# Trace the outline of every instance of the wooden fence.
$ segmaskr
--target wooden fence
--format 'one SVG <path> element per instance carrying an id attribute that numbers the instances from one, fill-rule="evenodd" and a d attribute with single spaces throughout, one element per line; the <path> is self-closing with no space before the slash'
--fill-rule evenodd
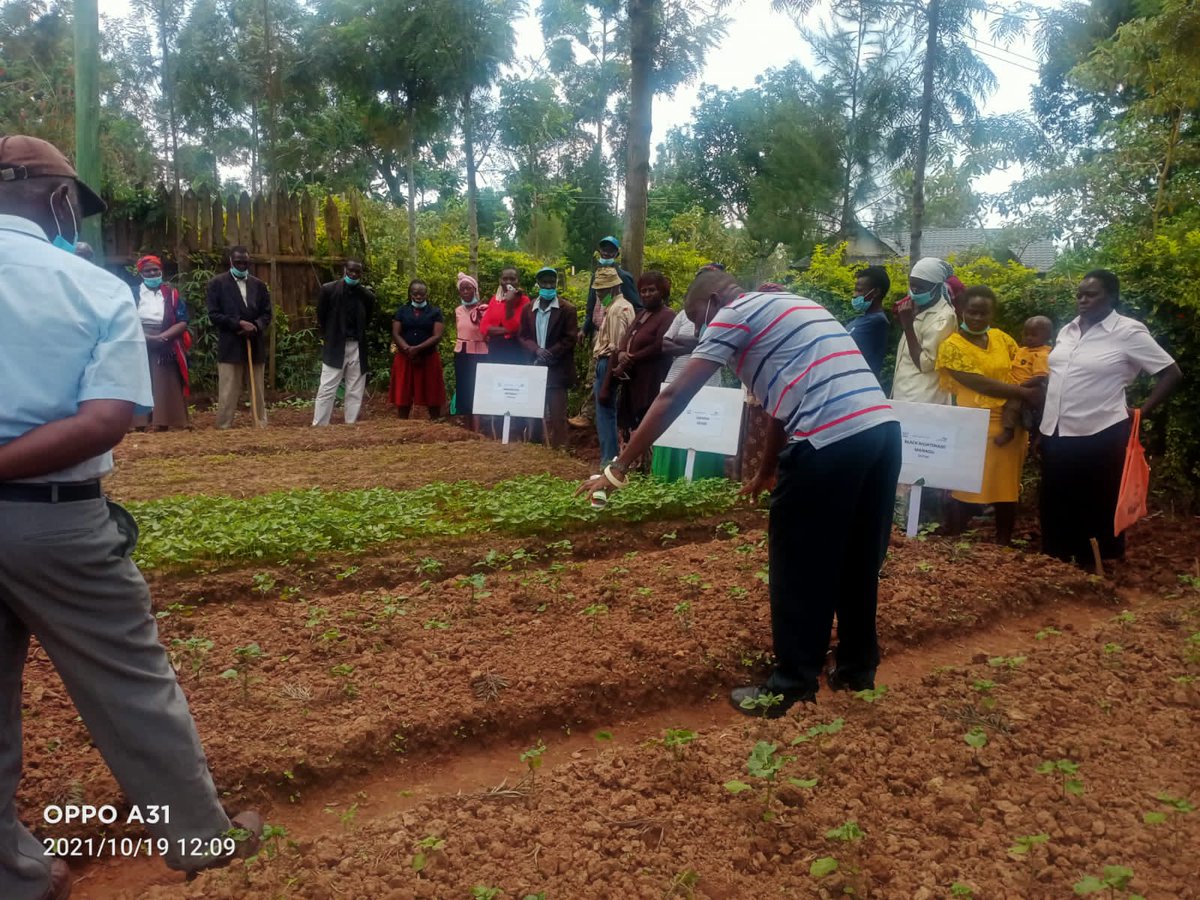
<path id="1" fill-rule="evenodd" d="M 105 216 L 103 223 L 103 250 L 107 268 L 131 281 L 127 270 L 143 253 L 162 256 L 168 276 L 202 266 L 224 271 L 228 248 L 241 244 L 250 250 L 253 274 L 269 284 L 274 302 L 292 319 L 306 320 L 306 308 L 312 305 L 321 282 L 336 276 L 346 255 L 364 255 L 367 241 L 358 195 L 351 194 L 340 205 L 332 195 L 321 201 L 310 194 L 290 195 L 284 192 L 222 197 L 188 190 L 181 195 L 160 188 L 155 204 L 141 210 L 138 216 Z"/>

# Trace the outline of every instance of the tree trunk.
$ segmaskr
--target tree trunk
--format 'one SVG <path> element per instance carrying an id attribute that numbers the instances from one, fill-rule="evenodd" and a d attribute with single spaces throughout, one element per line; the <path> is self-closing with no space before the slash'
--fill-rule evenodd
<path id="1" fill-rule="evenodd" d="M 842 237 L 848 236 L 855 217 L 853 205 L 853 176 L 857 147 L 858 90 L 862 52 L 866 27 L 866 13 L 860 4 L 855 60 L 851 83 L 850 112 L 847 133 L 847 145 L 843 189 L 843 204 L 840 227 Z"/>
<path id="2" fill-rule="evenodd" d="M 266 170 L 266 181 L 268 189 L 273 192 L 277 188 L 278 176 L 278 167 L 275 143 L 276 133 L 276 105 L 277 96 L 273 60 L 272 24 L 269 6 L 270 0 L 262 0 L 262 7 L 264 34 L 264 64 L 266 69 L 264 81 L 266 90 L 267 112 L 264 132 L 267 147 Z"/>
<path id="3" fill-rule="evenodd" d="M 928 13 L 928 33 L 923 72 L 923 89 L 916 154 L 914 165 L 912 215 L 909 254 L 910 264 L 921 258 L 921 248 L 925 210 L 925 199 L 924 192 L 934 94 L 934 82 L 941 0 L 929 0 Z"/>
<path id="4" fill-rule="evenodd" d="M 415 137 L 412 130 L 415 125 L 415 117 L 410 112 L 409 123 L 409 136 L 407 144 L 407 200 L 408 222 L 408 247 L 409 279 L 417 277 L 418 259 L 416 227 L 415 159 L 416 148 Z"/>
<path id="5" fill-rule="evenodd" d="M 1172 125 L 1167 143 L 1164 162 L 1160 168 L 1155 203 L 1152 216 L 1152 233 L 1157 233 L 1159 220 L 1166 204 L 1166 191 L 1169 178 L 1174 162 L 1176 151 L 1179 141 L 1182 113 L 1181 107 L 1177 105 L 1172 112 Z"/>
<path id="6" fill-rule="evenodd" d="M 175 208 L 171 210 L 171 214 L 179 224 L 174 232 L 177 236 L 176 245 L 172 250 L 177 265 L 183 265 L 182 232 L 182 201 L 181 182 L 178 161 L 178 131 L 175 104 L 174 82 L 170 68 L 168 31 L 169 11 L 165 1 L 160 6 L 160 39 L 162 63 L 161 77 L 163 94 L 167 102 L 168 130 L 173 188 L 174 188 Z"/>
<path id="7" fill-rule="evenodd" d="M 625 267 L 636 277 L 640 276 L 643 264 L 646 226 L 653 96 L 652 72 L 653 52 L 658 45 L 659 7 L 660 0 L 629 0 L 628 9 L 631 69 L 628 147 L 625 188 L 625 225 L 622 258 Z"/>
<path id="8" fill-rule="evenodd" d="M 478 279 L 479 233 L 478 214 L 478 194 L 474 136 L 473 112 L 471 91 L 469 87 L 462 98 L 462 121 L 464 152 L 466 170 L 467 208 L 469 235 L 469 249 L 468 274 Z"/>

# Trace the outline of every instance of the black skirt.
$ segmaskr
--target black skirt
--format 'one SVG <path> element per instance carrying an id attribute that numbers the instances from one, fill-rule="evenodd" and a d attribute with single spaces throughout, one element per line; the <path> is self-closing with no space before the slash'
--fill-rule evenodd
<path id="1" fill-rule="evenodd" d="M 476 370 L 479 362 L 490 362 L 488 354 L 474 354 L 463 351 L 456 351 L 454 357 L 455 383 L 455 413 L 461 415 L 472 415 L 476 378 Z"/>

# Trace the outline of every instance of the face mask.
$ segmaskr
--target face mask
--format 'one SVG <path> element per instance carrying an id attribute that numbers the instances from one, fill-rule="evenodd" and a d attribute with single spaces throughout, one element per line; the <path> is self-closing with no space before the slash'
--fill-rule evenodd
<path id="1" fill-rule="evenodd" d="M 67 202 L 67 206 L 71 213 L 74 239 L 69 241 L 62 235 L 62 228 L 55 210 L 53 200 L 51 200 L 50 207 L 58 233 L 51 241 L 52 245 L 67 252 L 74 254 L 78 235 L 78 225 L 74 210 L 69 201 Z"/>
<path id="2" fill-rule="evenodd" d="M 539 288 L 539 296 L 541 300 L 551 301 L 557 297 L 557 289 L 553 288 Z"/>
<path id="3" fill-rule="evenodd" d="M 480 302 L 477 296 L 469 300 L 462 300 L 460 297 L 460 304 L 465 307 L 470 307 L 476 305 Z"/>
<path id="4" fill-rule="evenodd" d="M 861 314 L 867 311 L 871 306 L 873 301 L 863 296 L 857 296 L 851 299 L 851 304 L 854 311 Z"/>
<path id="5" fill-rule="evenodd" d="M 412 305 L 416 308 L 420 309 L 424 308 L 428 305 L 428 301 L 426 300 L 419 301 L 413 300 Z"/>
<path id="6" fill-rule="evenodd" d="M 243 279 L 247 278 L 249 273 L 248 269 L 239 269 L 231 265 L 229 272 L 237 279 Z"/>
<path id="7" fill-rule="evenodd" d="M 355 286 L 360 283 L 360 279 L 351 277 L 347 275 L 348 276 L 344 276 L 344 281 L 346 285 L 351 286 Z"/>
<path id="8" fill-rule="evenodd" d="M 968 327 L 965 322 L 960 324 L 960 329 L 969 334 L 976 336 L 981 336 L 987 334 L 990 330 L 990 326 L 978 331 L 974 330 Z"/>
<path id="9" fill-rule="evenodd" d="M 935 290 L 931 290 L 923 293 L 911 293 L 910 297 L 917 308 L 924 308 L 930 305 L 935 300 Z"/>
<path id="10" fill-rule="evenodd" d="M 163 280 L 161 276 L 153 277 L 144 278 L 143 282 L 146 287 L 151 290 L 157 290 L 161 285 Z"/>
<path id="11" fill-rule="evenodd" d="M 598 261 L 598 264 L 602 266 L 616 266 L 616 258 L 605 258 L 601 257 Z"/>

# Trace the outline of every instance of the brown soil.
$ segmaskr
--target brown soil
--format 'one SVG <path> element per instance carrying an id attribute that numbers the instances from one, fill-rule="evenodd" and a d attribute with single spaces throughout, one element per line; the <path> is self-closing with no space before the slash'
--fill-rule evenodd
<path id="1" fill-rule="evenodd" d="M 880 587 L 883 697 L 875 703 L 829 693 L 777 723 L 745 719 L 724 700 L 728 688 L 759 678 L 771 661 L 762 511 L 741 509 L 721 517 L 573 534 L 568 546 L 513 539 L 415 541 L 296 565 L 154 572 L 151 579 L 163 642 L 173 651 L 222 797 L 231 811 L 254 805 L 289 832 L 274 858 L 203 875 L 189 886 L 156 859 L 76 861 L 78 898 L 465 897 L 479 884 L 555 898 L 825 896 L 948 897 L 954 881 L 970 885 L 977 896 L 1064 897 L 1079 879 L 1114 864 L 1134 868 L 1132 889 L 1148 897 L 1198 897 L 1190 851 L 1200 840 L 1200 813 L 1172 813 L 1163 825 L 1146 825 L 1142 814 L 1164 809 L 1159 793 L 1200 803 L 1200 757 L 1193 734 L 1200 705 L 1200 651 L 1187 643 L 1200 629 L 1200 591 L 1193 585 L 1200 531 L 1195 520 L 1149 520 L 1131 533 L 1129 559 L 1103 581 L 1042 557 L 968 540 L 894 540 Z M 247 494 L 287 487 L 409 486 L 461 476 L 488 483 L 550 460 L 578 477 L 589 467 L 538 447 L 498 448 L 452 426 L 376 418 L 355 428 L 308 429 L 309 410 L 288 410 L 267 429 L 134 436 L 122 446 L 112 490 L 125 499 L 182 491 L 243 491 Z M 25 770 L 18 801 L 31 825 L 48 802 L 123 803 L 45 655 L 35 646 L 25 673 Z M 761 783 L 747 774 L 746 758 L 757 740 L 776 742 L 791 757 L 766 822 Z M 1064 795 L 1059 782 L 1034 770 L 1061 757 L 1079 762 L 1084 795 Z M 218 677 L 252 641 L 264 653 L 245 685 Z M 673 726 L 699 733 L 677 758 L 653 740 Z M 447 841 L 419 875 L 411 865 L 418 841 L 433 834 Z M 549 748 L 531 785 L 517 756 L 541 740 Z M 791 747 L 792 738 L 839 716 L 843 731 Z M 850 845 L 825 836 L 849 819 L 866 835 Z M 822 880 L 808 874 L 814 858 L 838 857 L 840 871 Z M 1024 856 L 1007 852 L 1020 835 L 1049 835 Z M 989 743 L 977 753 L 962 738 L 973 724 L 985 728 Z M 211 639 L 212 651 L 190 657 L 182 641 Z M 262 469 L 246 487 L 240 480 L 249 457 Z M 736 797 L 722 786 L 735 778 L 755 786 Z M 94 838 L 94 827 L 38 831 Z M 786 777 L 821 779 L 813 789 L 788 785 Z M 992 680 L 993 709 L 974 683 Z M 465 575 L 485 576 L 474 599 Z M 515 452 L 514 464 L 494 465 L 501 452 Z"/>

